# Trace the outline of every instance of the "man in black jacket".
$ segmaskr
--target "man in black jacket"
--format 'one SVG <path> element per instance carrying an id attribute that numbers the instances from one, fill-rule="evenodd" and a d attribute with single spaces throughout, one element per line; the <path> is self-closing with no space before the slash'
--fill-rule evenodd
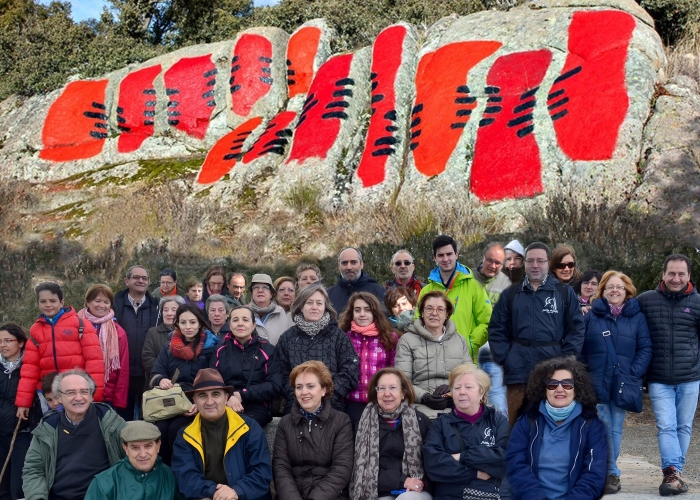
<path id="1" fill-rule="evenodd" d="M 362 291 L 370 293 L 376 296 L 382 305 L 384 297 L 386 292 L 385 288 L 363 270 L 364 264 L 360 250 L 354 247 L 346 247 L 340 253 L 338 257 L 338 263 L 340 274 L 339 279 L 337 284 L 330 287 L 327 290 L 332 305 L 336 312 L 340 315 L 346 307 L 351 295 L 356 292 Z"/>
<path id="2" fill-rule="evenodd" d="M 690 278 L 690 259 L 683 254 L 672 254 L 665 259 L 662 280 L 656 289 L 642 294 L 638 298 L 641 309 L 647 319 L 653 347 L 652 358 L 647 373 L 649 393 L 658 429 L 657 434 L 664 478 L 658 490 L 662 496 L 687 492 L 689 487 L 682 479 L 682 472 L 692 432 L 692 425 L 697 405 L 700 383 L 700 352 L 699 348 L 700 324 L 700 296 Z"/>
<path id="3" fill-rule="evenodd" d="M 145 370 L 142 360 L 142 355 L 144 344 L 148 329 L 155 326 L 158 316 L 158 301 L 148 292 L 149 276 L 147 270 L 141 266 L 137 265 L 129 268 L 126 273 L 125 282 L 126 289 L 117 292 L 113 308 L 117 322 L 126 331 L 129 349 L 129 364 L 130 376 L 127 406 L 122 415 L 126 420 L 134 420 L 134 409 L 137 407 L 140 415 L 142 398 L 145 386 Z"/>
<path id="4" fill-rule="evenodd" d="M 496 304 L 488 327 L 490 348 L 493 360 L 504 367 L 504 382 L 507 387 L 508 416 L 510 425 L 514 425 L 525 395 L 525 389 L 530 373 L 536 364 L 547 359 L 565 355 L 579 355 L 582 350 L 585 332 L 583 316 L 575 293 L 570 286 L 562 284 L 553 276 L 548 274 L 550 250 L 544 243 L 536 242 L 529 245 L 525 251 L 525 277 L 522 282 L 513 285 L 504 291 Z"/>

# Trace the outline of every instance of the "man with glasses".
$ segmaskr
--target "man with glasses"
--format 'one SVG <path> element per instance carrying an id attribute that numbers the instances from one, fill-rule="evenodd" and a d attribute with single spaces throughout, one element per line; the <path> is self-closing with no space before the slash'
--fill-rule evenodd
<path id="1" fill-rule="evenodd" d="M 125 283 L 126 288 L 118 292 L 115 296 L 113 308 L 117 322 L 126 331 L 129 349 L 129 361 L 130 377 L 126 413 L 132 420 L 136 408 L 140 414 L 142 396 L 146 383 L 144 366 L 142 360 L 142 354 L 146 336 L 149 329 L 156 326 L 158 315 L 158 301 L 148 292 L 149 278 L 147 270 L 139 265 L 129 267 L 126 273 Z"/>
<path id="2" fill-rule="evenodd" d="M 525 277 L 521 283 L 513 285 L 502 294 L 494 309 L 489 326 L 489 343 L 493 360 L 504 367 L 504 380 L 507 390 L 508 415 L 511 426 L 515 424 L 518 411 L 523 402 L 530 373 L 536 364 L 544 360 L 565 355 L 579 355 L 583 345 L 585 330 L 583 317 L 576 294 L 571 287 L 559 283 L 555 277 L 548 274 L 548 265 L 551 254 L 549 249 L 544 243 L 536 242 L 529 245 L 525 251 Z"/>
<path id="3" fill-rule="evenodd" d="M 338 260 L 338 265 L 340 274 L 337 284 L 326 289 L 333 307 L 339 315 L 344 311 L 351 295 L 356 292 L 364 291 L 376 296 L 382 304 L 386 290 L 376 280 L 370 276 L 363 270 L 364 264 L 360 250 L 354 247 L 346 247 L 339 253 Z"/>
<path id="4" fill-rule="evenodd" d="M 386 280 L 385 287 L 387 291 L 394 288 L 401 287 L 405 287 L 413 291 L 417 300 L 421 290 L 425 285 L 415 275 L 415 266 L 414 259 L 410 253 L 405 249 L 401 249 L 393 255 L 390 264 L 390 268 L 394 276 L 394 280 Z"/>
<path id="5" fill-rule="evenodd" d="M 233 306 L 239 306 L 245 304 L 244 293 L 246 286 L 246 280 L 243 274 L 239 272 L 235 272 L 230 274 L 228 278 L 228 289 L 230 296 L 233 300 Z"/>
<path id="6" fill-rule="evenodd" d="M 507 289 L 512 284 L 510 279 L 500 271 L 503 269 L 505 258 L 505 250 L 499 242 L 490 242 L 484 250 L 482 261 L 474 272 L 474 276 L 485 288 L 493 306 L 497 303 L 503 291 Z M 480 366 L 489 376 L 491 380 L 491 387 L 488 394 L 488 400 L 496 409 L 507 416 L 508 412 L 505 390 L 503 383 L 503 368 L 492 361 L 489 344 L 488 342 L 479 349 L 478 361 Z"/>
<path id="7" fill-rule="evenodd" d="M 647 320 L 653 347 L 652 357 L 646 374 L 651 402 L 657 425 L 657 435 L 664 478 L 659 488 L 660 495 L 665 496 L 688 491 L 688 486 L 681 478 L 691 437 L 693 420 L 697 406 L 700 382 L 700 351 L 698 344 L 700 333 L 700 297 L 694 284 L 690 279 L 690 258 L 681 254 L 671 254 L 664 261 L 662 280 L 655 290 L 645 292 L 638 297 L 641 310 Z"/>
<path id="8" fill-rule="evenodd" d="M 485 289 L 479 283 L 470 269 L 458 262 L 457 242 L 450 236 L 446 235 L 440 235 L 432 242 L 433 255 L 436 266 L 429 275 L 429 282 L 422 290 L 420 296 L 435 290 L 445 293 L 454 306 L 454 314 L 450 317 L 456 325 L 457 332 L 465 338 L 468 346 L 471 359 L 476 362 L 479 348 L 487 342 L 487 330 L 492 311 L 492 306 Z"/>
<path id="9" fill-rule="evenodd" d="M 120 434 L 126 423 L 112 408 L 105 404 L 93 402 L 95 383 L 85 370 L 74 369 L 57 375 L 53 383 L 53 390 L 63 407 L 62 411 L 49 413 L 33 432 L 33 438 L 26 456 L 23 472 L 24 493 L 27 500 L 73 500 L 83 499 L 94 476 L 110 468 L 125 456 L 121 443 Z"/>

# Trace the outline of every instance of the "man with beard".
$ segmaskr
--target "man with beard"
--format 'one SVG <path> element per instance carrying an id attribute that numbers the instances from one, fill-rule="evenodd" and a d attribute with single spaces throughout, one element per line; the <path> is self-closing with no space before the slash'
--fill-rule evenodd
<path id="1" fill-rule="evenodd" d="M 355 292 L 364 291 L 376 296 L 382 304 L 386 292 L 385 288 L 363 270 L 364 264 L 360 250 L 354 247 L 345 247 L 339 254 L 338 259 L 338 263 L 340 275 L 337 284 L 330 287 L 327 290 L 331 303 L 336 312 L 339 314 L 346 308 L 350 296 Z"/>

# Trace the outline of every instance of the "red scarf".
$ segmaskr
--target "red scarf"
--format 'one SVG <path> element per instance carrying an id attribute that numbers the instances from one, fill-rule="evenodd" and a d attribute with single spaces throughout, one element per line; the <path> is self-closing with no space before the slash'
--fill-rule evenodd
<path id="1" fill-rule="evenodd" d="M 168 296 L 172 296 L 177 294 L 177 286 L 176 286 L 170 291 L 172 292 L 167 293 L 163 292 L 162 288 L 160 288 L 161 296 L 163 297 Z"/>
<path id="2" fill-rule="evenodd" d="M 194 341 L 187 344 L 184 343 L 184 337 L 179 330 L 175 330 L 172 335 L 170 345 L 170 349 L 174 356 L 182 360 L 190 361 L 198 357 L 201 353 L 205 341 L 206 333 L 200 330 L 199 335 L 199 341 L 196 346 L 196 349 Z"/>
<path id="3" fill-rule="evenodd" d="M 379 331 L 375 323 L 373 321 L 371 324 L 364 327 L 360 326 L 353 320 L 351 322 L 351 330 L 362 335 L 371 337 L 379 335 Z"/>

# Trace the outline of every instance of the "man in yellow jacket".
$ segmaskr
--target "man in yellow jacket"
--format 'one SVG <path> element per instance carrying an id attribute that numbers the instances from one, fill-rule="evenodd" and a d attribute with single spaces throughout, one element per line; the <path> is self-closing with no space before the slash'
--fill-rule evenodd
<path id="1" fill-rule="evenodd" d="M 438 290 L 444 292 L 453 303 L 455 307 L 455 311 L 451 318 L 456 325 L 458 333 L 465 338 L 469 347 L 472 360 L 476 361 L 479 349 L 489 339 L 487 330 L 492 312 L 492 305 L 484 288 L 478 281 L 470 269 L 458 262 L 457 242 L 450 236 L 446 235 L 440 235 L 433 242 L 432 246 L 434 259 L 437 266 L 431 272 L 429 276 L 429 282 L 421 291 L 420 297 L 431 291 Z"/>

